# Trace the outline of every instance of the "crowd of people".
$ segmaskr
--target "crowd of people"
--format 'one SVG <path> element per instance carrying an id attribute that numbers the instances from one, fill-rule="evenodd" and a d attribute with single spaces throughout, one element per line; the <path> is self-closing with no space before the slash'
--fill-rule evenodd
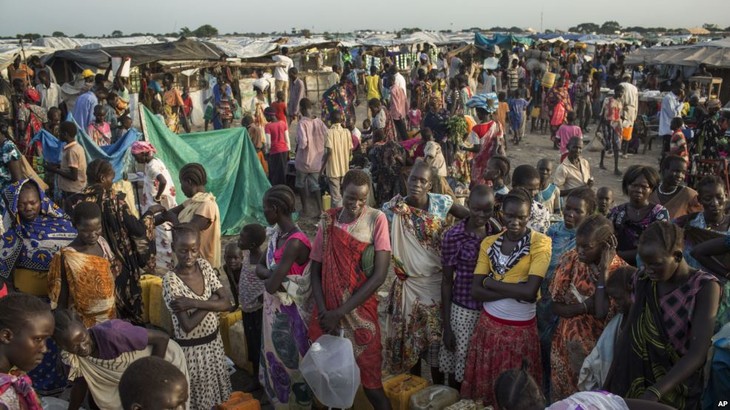
<path id="1" fill-rule="evenodd" d="M 207 191 L 206 164 L 190 163 L 179 170 L 180 187 L 187 200 L 178 205 L 173 179 L 151 143 L 140 139 L 129 150 L 145 177 L 139 212 L 114 188 L 115 169 L 104 159 L 89 162 L 76 137 L 79 126 L 99 145 L 109 144 L 130 128 L 126 82 L 117 75 L 111 86 L 93 79 L 72 110 L 74 121 L 64 121 L 46 69 L 15 62 L 9 73 L 14 89 L 11 121 L 0 117 L 0 205 L 4 218 L 0 256 L 0 341 L 0 408 L 40 409 L 37 395 L 57 395 L 71 385 L 69 408 L 158 408 L 163 400 L 171 408 L 209 409 L 228 400 L 232 390 L 220 329 L 220 313 L 242 309 L 245 341 L 258 384 L 273 405 L 311 409 L 316 400 L 299 367 L 311 344 L 326 333 L 351 340 L 365 395 L 375 409 L 392 408 L 383 386 L 383 375 L 415 374 L 459 390 L 461 397 L 504 408 L 532 409 L 600 403 L 606 408 L 698 408 L 714 391 L 703 373 L 713 335 L 730 321 L 727 278 L 730 229 L 726 181 L 713 174 L 690 180 L 687 172 L 719 152 L 718 142 L 730 123 L 717 100 L 689 102 L 693 110 L 683 117 L 684 84 L 676 78 L 657 115 L 663 146 L 660 168 L 638 164 L 619 170 L 619 159 L 630 151 L 638 101 L 636 85 L 650 80 L 623 64 L 623 49 L 602 47 L 590 58 L 579 48 L 559 55 L 548 69 L 557 78 L 551 87 L 544 86 L 542 68 L 528 71 L 526 50 L 505 51 L 496 70 L 479 68 L 471 56 L 461 58 L 425 46 L 407 77 L 387 58 L 380 67 L 349 62 L 333 67 L 334 83 L 322 96 L 320 117 L 284 47 L 275 58 L 275 101 L 267 101 L 268 81 L 255 82 L 256 95 L 242 120 L 271 185 L 260 204 L 269 229 L 259 224 L 244 225 L 237 240 L 225 246 L 215 194 Z M 168 73 L 160 86 L 144 68 L 139 101 L 155 110 L 172 130 L 190 129 L 188 106 Z M 595 187 L 591 164 L 583 157 L 584 137 L 595 120 L 604 137 L 601 158 L 612 156 L 626 202 L 608 187 Z M 146 271 L 162 276 L 164 304 L 172 316 L 173 334 L 144 327 L 141 277 Z M 65 143 L 60 164 L 44 163 L 46 172 L 55 176 L 52 190 L 23 164 L 41 153 L 31 137 L 43 128 Z M 557 153 L 528 164 L 512 164 L 506 153 L 525 139 L 529 119 L 532 130 L 549 132 Z M 217 129 L 233 126 L 236 99 L 224 71 L 219 77 L 206 118 Z M 356 109 L 364 95 L 369 114 L 357 128 Z M 303 232 L 298 222 L 314 222 L 317 232 Z M 599 89 L 605 84 L 615 90 L 601 102 Z M 296 176 L 288 180 L 287 164 L 293 155 Z M 687 141 L 684 128 L 695 123 L 696 134 Z"/>

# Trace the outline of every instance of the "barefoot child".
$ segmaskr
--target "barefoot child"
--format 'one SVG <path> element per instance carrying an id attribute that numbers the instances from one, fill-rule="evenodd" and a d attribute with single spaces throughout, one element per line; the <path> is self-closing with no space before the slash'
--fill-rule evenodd
<path id="1" fill-rule="evenodd" d="M 253 373 L 258 383 L 261 343 L 261 335 L 263 308 L 263 294 L 265 290 L 264 281 L 256 277 L 256 268 L 263 255 L 262 246 L 266 241 L 266 229 L 260 224 L 250 224 L 244 226 L 239 235 L 238 247 L 242 252 L 242 262 L 238 290 L 238 301 L 243 312 L 243 322 L 248 352 L 248 358 L 253 366 Z"/>
<path id="2" fill-rule="evenodd" d="M 549 211 L 551 215 L 561 215 L 562 213 L 560 198 L 560 190 L 556 185 L 552 183 L 552 175 L 555 163 L 552 159 L 544 158 L 537 162 L 537 169 L 540 175 L 540 190 L 538 194 L 538 201 Z"/>

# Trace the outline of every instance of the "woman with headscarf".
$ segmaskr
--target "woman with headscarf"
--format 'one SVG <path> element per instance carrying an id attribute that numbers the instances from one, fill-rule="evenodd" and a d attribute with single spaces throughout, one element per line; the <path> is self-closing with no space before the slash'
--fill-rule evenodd
<path id="1" fill-rule="evenodd" d="M 321 102 L 322 112 L 322 119 L 328 124 L 330 124 L 330 118 L 334 112 L 340 112 L 343 116 L 343 123 L 355 122 L 355 111 L 356 89 L 353 83 L 349 80 L 347 75 L 343 74 L 339 82 L 332 86 L 324 92 Z"/>
<path id="2" fill-rule="evenodd" d="M 89 186 L 83 191 L 84 201 L 96 203 L 100 207 L 102 214 L 102 234 L 114 256 L 120 261 L 120 271 L 115 280 L 117 317 L 138 324 L 142 323 L 142 294 L 139 279 L 142 271 L 146 269 L 153 257 L 154 251 L 154 219 L 151 215 L 151 209 L 139 219 L 132 214 L 123 194 L 114 191 L 112 187 L 116 172 L 108 161 L 97 159 L 88 164 L 87 171 L 87 179 Z"/>
<path id="3" fill-rule="evenodd" d="M 220 214 L 215 196 L 206 190 L 207 174 L 204 167 L 197 163 L 190 163 L 180 168 L 179 179 L 182 191 L 189 199 L 173 209 L 168 210 L 163 218 L 175 225 L 188 223 L 196 227 L 200 232 L 200 256 L 205 259 L 215 268 L 221 268 L 221 225 Z"/>
<path id="4" fill-rule="evenodd" d="M 0 194 L 13 182 L 18 181 L 23 178 L 21 167 L 21 154 L 10 135 L 8 122 L 4 117 L 0 117 Z M 5 213 L 5 205 L 4 201 L 0 200 L 0 234 L 2 234 L 7 227 L 4 227 L 3 216 Z"/>
<path id="5" fill-rule="evenodd" d="M 497 109 L 499 103 L 495 93 L 489 93 L 487 94 L 480 94 L 473 97 L 466 103 L 467 107 L 475 109 L 480 123 L 473 127 L 468 138 L 468 142 L 473 146 L 469 147 L 462 147 L 464 150 L 476 153 L 472 161 L 471 180 L 472 184 L 485 184 L 484 173 L 486 170 L 489 159 L 494 155 L 505 156 L 505 151 L 504 132 L 500 124 L 496 121 L 492 119 L 492 115 Z"/>
<path id="6" fill-rule="evenodd" d="M 148 211 L 152 206 L 160 204 L 166 211 L 177 206 L 175 185 L 165 164 L 159 159 L 155 157 L 156 149 L 151 143 L 144 141 L 135 141 L 131 147 L 131 152 L 137 163 L 144 165 L 144 180 L 143 194 L 140 198 L 140 203 L 143 213 Z M 172 261 L 172 225 L 167 221 L 155 228 L 156 254 L 156 267 L 166 272 L 175 267 Z"/>
<path id="7" fill-rule="evenodd" d="M 572 111 L 572 107 L 570 97 L 568 90 L 565 86 L 565 79 L 561 77 L 557 79 L 555 86 L 548 91 L 545 97 L 543 109 L 547 111 L 550 123 L 551 137 L 554 141 L 556 131 L 565 121 L 567 117 L 567 112 Z"/>
<path id="8" fill-rule="evenodd" d="M 10 289 L 39 297 L 49 304 L 47 278 L 52 256 L 76 237 L 76 232 L 66 214 L 46 197 L 44 192 L 33 179 L 24 179 L 9 186 L 3 193 L 8 205 L 7 211 L 13 223 L 0 239 L 0 289 L 6 283 Z M 33 387 L 38 391 L 46 394 L 61 390 L 66 386 L 65 372 L 60 362 L 56 345 L 49 339 L 43 361 L 29 374 L 33 382 Z"/>
<path id="9" fill-rule="evenodd" d="M 33 88 L 26 88 L 22 80 L 16 79 L 12 82 L 16 93 L 15 108 L 15 114 L 16 126 L 15 130 L 17 146 L 27 159 L 32 160 L 34 152 L 31 140 L 35 134 L 41 130 L 48 119 L 46 110 L 39 105 L 41 101 L 39 93 Z M 36 146 L 40 151 L 40 142 L 36 142 Z"/>

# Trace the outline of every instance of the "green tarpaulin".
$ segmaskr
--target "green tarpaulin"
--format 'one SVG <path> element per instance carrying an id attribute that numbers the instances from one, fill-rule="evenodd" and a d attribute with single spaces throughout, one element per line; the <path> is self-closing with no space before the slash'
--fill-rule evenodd
<path id="1" fill-rule="evenodd" d="M 185 164 L 197 162 L 204 166 L 208 174 L 207 190 L 216 196 L 221 216 L 221 227 L 223 235 L 237 235 L 246 223 L 266 223 L 263 215 L 262 198 L 270 184 L 261 166 L 246 129 L 238 128 L 178 135 L 168 129 L 161 120 L 141 105 L 142 109 L 143 130 L 146 137 L 157 149 L 157 157 L 163 161 L 169 170 L 177 188 L 177 199 L 179 204 L 187 199 L 180 188 L 179 171 Z"/>

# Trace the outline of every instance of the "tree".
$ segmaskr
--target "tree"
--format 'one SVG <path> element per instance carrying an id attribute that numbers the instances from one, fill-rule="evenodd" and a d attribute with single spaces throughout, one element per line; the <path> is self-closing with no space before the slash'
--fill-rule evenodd
<path id="1" fill-rule="evenodd" d="M 716 24 L 709 23 L 705 23 L 702 27 L 707 30 L 711 32 L 714 32 L 721 31 L 720 27 Z"/>
<path id="2" fill-rule="evenodd" d="M 300 33 L 303 37 L 307 38 L 311 38 L 312 32 L 311 34 L 311 30 L 307 29 L 304 29 L 300 31 Z"/>
<path id="3" fill-rule="evenodd" d="M 27 33 L 23 34 L 16 34 L 16 38 L 19 39 L 27 39 L 34 40 L 39 38 L 42 37 L 40 34 L 34 33 Z"/>
<path id="4" fill-rule="evenodd" d="M 54 31 L 52 34 L 52 37 L 66 37 L 66 34 L 62 32 L 58 31 Z"/>
<path id="5" fill-rule="evenodd" d="M 615 21 L 605 21 L 601 26 L 599 30 L 600 34 L 613 34 L 619 31 L 621 31 L 621 27 L 619 23 Z"/>
<path id="6" fill-rule="evenodd" d="M 187 27 L 182 27 L 180 30 L 180 36 L 186 37 L 190 37 L 194 36 L 194 33 Z"/>
<path id="7" fill-rule="evenodd" d="M 213 37 L 218 35 L 218 29 L 208 24 L 206 24 L 197 28 L 193 33 L 196 37 Z"/>
<path id="8" fill-rule="evenodd" d="M 121 37 L 123 36 L 123 32 L 119 30 L 113 30 L 110 36 L 116 38 Z"/>
<path id="9" fill-rule="evenodd" d="M 576 26 L 568 28 L 570 32 L 583 33 L 590 33 L 597 32 L 600 28 L 601 27 L 597 24 L 593 23 L 581 23 Z"/>
<path id="10" fill-rule="evenodd" d="M 77 34 L 73 37 L 76 38 L 83 38 L 87 37 L 82 33 L 78 33 L 80 34 Z"/>

